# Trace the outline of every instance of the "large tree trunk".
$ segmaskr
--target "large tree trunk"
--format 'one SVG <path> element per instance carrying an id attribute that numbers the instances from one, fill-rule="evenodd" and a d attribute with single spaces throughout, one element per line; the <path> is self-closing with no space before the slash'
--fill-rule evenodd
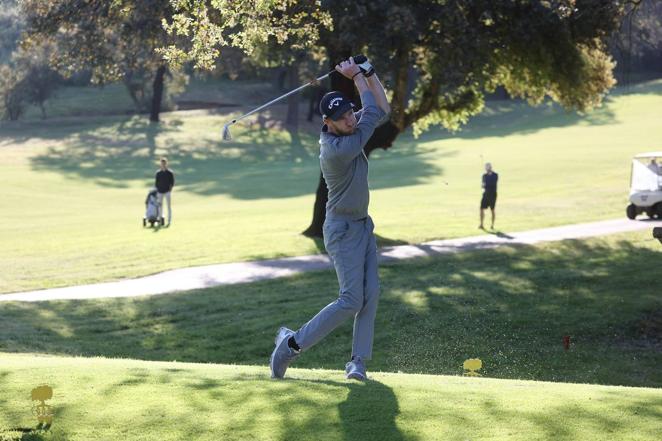
<path id="1" fill-rule="evenodd" d="M 320 173 L 314 205 L 313 218 L 310 225 L 302 234 L 309 237 L 323 237 L 323 226 L 325 219 L 325 209 L 328 198 L 328 189 L 321 172 Z M 373 135 L 364 147 L 364 152 L 368 158 L 370 153 L 377 148 L 388 149 L 401 131 L 389 121 L 376 129 Z M 330 76 L 331 82 L 331 90 L 340 91 L 357 105 L 360 101 L 352 81 L 339 74 L 333 74 Z M 351 54 L 348 50 L 344 53 L 333 54 L 332 50 L 327 49 L 330 56 L 330 67 L 333 68 L 338 60 L 348 58 Z"/>
<path id="2" fill-rule="evenodd" d="M 287 111 L 286 124 L 289 130 L 298 130 L 299 103 L 300 98 L 299 94 L 294 94 L 287 97 Z M 299 72 L 298 63 L 296 62 L 288 67 L 288 81 L 289 90 L 297 89 L 299 78 Z"/>
<path id="3" fill-rule="evenodd" d="M 153 89 L 152 102 L 150 112 L 150 121 L 155 122 L 159 122 L 159 115 L 161 110 L 161 106 L 164 87 L 164 77 L 166 72 L 166 68 L 165 64 L 161 64 L 157 69 L 153 84 Z"/>

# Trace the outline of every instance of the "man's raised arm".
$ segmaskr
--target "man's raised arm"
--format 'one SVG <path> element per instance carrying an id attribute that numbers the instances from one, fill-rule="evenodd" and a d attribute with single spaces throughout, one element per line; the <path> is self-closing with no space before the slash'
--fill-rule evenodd
<path id="1" fill-rule="evenodd" d="M 366 78 L 369 88 L 373 94 L 375 100 L 378 107 L 386 113 L 384 114 L 390 114 L 391 109 L 386 96 L 385 91 L 376 73 Z"/>

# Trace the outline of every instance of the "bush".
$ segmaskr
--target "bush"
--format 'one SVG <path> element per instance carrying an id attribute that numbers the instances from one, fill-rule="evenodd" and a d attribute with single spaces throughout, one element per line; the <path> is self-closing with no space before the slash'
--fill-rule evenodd
<path id="1" fill-rule="evenodd" d="M 23 113 L 29 100 L 28 94 L 23 75 L 15 68 L 5 65 L 0 65 L 0 91 L 1 105 L 0 112 L 3 119 L 18 120 Z"/>
<path id="2" fill-rule="evenodd" d="M 51 50 L 48 46 L 44 45 L 26 51 L 20 48 L 12 54 L 12 63 L 0 66 L 0 94 L 2 98 L 2 114 L 4 119 L 17 120 L 23 114 L 27 104 L 34 104 L 40 107 L 44 119 L 46 115 L 44 104 L 54 93 L 61 83 L 61 77 L 49 66 L 48 61 Z"/>

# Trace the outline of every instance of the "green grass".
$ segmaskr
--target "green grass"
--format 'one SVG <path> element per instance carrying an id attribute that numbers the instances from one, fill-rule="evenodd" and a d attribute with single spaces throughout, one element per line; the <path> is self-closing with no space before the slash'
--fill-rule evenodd
<path id="1" fill-rule="evenodd" d="M 368 365 L 371 370 L 413 373 L 456 374 L 464 359 L 478 357 L 484 361 L 484 374 L 490 377 L 637 386 L 662 387 L 662 325 L 662 304 L 659 293 L 659 269 L 662 247 L 643 232 L 585 241 L 569 241 L 544 245 L 478 251 L 417 260 L 407 263 L 381 267 L 382 296 L 377 317 L 374 360 Z M 266 365 L 276 329 L 283 324 L 296 329 L 337 296 L 337 283 L 332 270 L 283 279 L 152 297 L 87 301 L 57 301 L 41 303 L 3 303 L 0 312 L 0 352 L 41 353 L 259 365 Z M 351 322 L 347 322 L 297 361 L 297 367 L 341 369 L 351 353 Z M 569 351 L 563 350 L 562 337 L 570 334 L 573 343 Z"/>
<path id="2" fill-rule="evenodd" d="M 320 244 L 298 234 L 309 224 L 319 171 L 315 123 L 296 134 L 270 127 L 283 114 L 283 107 L 275 107 L 260 122 L 234 129 L 235 143 L 220 144 L 220 128 L 226 116 L 199 112 L 167 114 L 159 126 L 149 125 L 144 117 L 93 117 L 49 122 L 35 121 L 0 125 L 0 174 L 4 180 L 0 222 L 0 293 L 95 282 L 143 275 L 177 267 L 320 252 Z M 436 129 L 417 140 L 405 133 L 389 152 L 375 152 L 371 166 L 371 210 L 381 243 L 410 243 L 476 234 L 482 162 L 490 160 L 501 175 L 497 225 L 504 232 L 624 216 L 629 178 L 629 159 L 636 152 L 662 149 L 662 131 L 658 111 L 662 103 L 662 80 L 630 88 L 628 95 L 614 93 L 604 107 L 582 118 L 547 105 L 533 109 L 518 103 L 496 102 L 454 137 Z M 173 200 L 174 227 L 157 231 L 141 229 L 144 198 L 156 167 L 157 158 L 166 153 L 178 178 Z"/>
<path id="3" fill-rule="evenodd" d="M 47 116 L 43 123 L 49 124 L 51 119 L 59 121 L 63 118 L 108 115 L 126 115 L 136 113 L 136 108 L 128 93 L 126 86 L 120 83 L 114 83 L 97 87 L 90 86 L 78 87 L 67 86 L 57 89 L 54 96 L 45 103 L 45 108 Z M 192 77 L 184 93 L 172 97 L 173 101 L 212 103 L 224 105 L 254 104 L 258 105 L 270 99 L 278 92 L 271 84 L 259 81 L 233 81 L 221 79 L 205 79 Z M 26 111 L 20 120 L 25 121 L 42 120 L 41 109 L 37 106 L 27 106 Z"/>
<path id="4" fill-rule="evenodd" d="M 518 440 L 653 440 L 659 435 L 659 422 L 662 417 L 662 390 L 652 389 L 470 378 L 377 373 L 365 384 L 346 381 L 339 371 L 290 370 L 290 375 L 297 380 L 269 381 L 267 368 L 261 367 L 152 362 L 121 360 L 20 356 L 0 354 L 3 363 L 0 367 L 0 440 L 21 440 L 21 433 L 9 429 L 35 427 L 36 421 L 30 411 L 29 390 L 44 382 L 53 387 L 54 424 L 49 432 L 40 431 L 22 439 L 41 440 L 189 440 L 310 440 L 313 432 L 315 440 Z"/>
<path id="5" fill-rule="evenodd" d="M 48 124 L 50 119 L 57 119 L 65 117 L 84 117 L 93 115 L 133 114 L 136 110 L 135 106 L 129 95 L 125 86 L 121 84 L 111 84 L 100 87 L 91 86 L 83 87 L 68 86 L 57 89 L 54 96 L 45 102 L 46 119 L 42 122 Z M 25 113 L 22 117 L 21 121 L 42 120 L 41 108 L 33 105 L 27 107 Z"/>

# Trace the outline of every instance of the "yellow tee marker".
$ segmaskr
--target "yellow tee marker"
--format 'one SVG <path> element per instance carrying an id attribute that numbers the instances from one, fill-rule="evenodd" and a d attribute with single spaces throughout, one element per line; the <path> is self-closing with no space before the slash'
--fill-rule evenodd
<path id="1" fill-rule="evenodd" d="M 51 399 L 53 395 L 53 391 L 51 387 L 44 384 L 32 389 L 31 394 L 31 399 L 34 401 L 38 401 L 41 403 L 33 407 L 33 412 L 37 417 L 39 424 L 44 425 L 51 425 L 54 414 L 52 406 L 45 404 L 45 401 Z"/>
<path id="2" fill-rule="evenodd" d="M 482 361 L 479 359 L 468 359 L 464 361 L 463 365 L 464 371 L 465 369 L 464 375 L 469 376 L 481 376 L 477 371 L 482 368 Z"/>

